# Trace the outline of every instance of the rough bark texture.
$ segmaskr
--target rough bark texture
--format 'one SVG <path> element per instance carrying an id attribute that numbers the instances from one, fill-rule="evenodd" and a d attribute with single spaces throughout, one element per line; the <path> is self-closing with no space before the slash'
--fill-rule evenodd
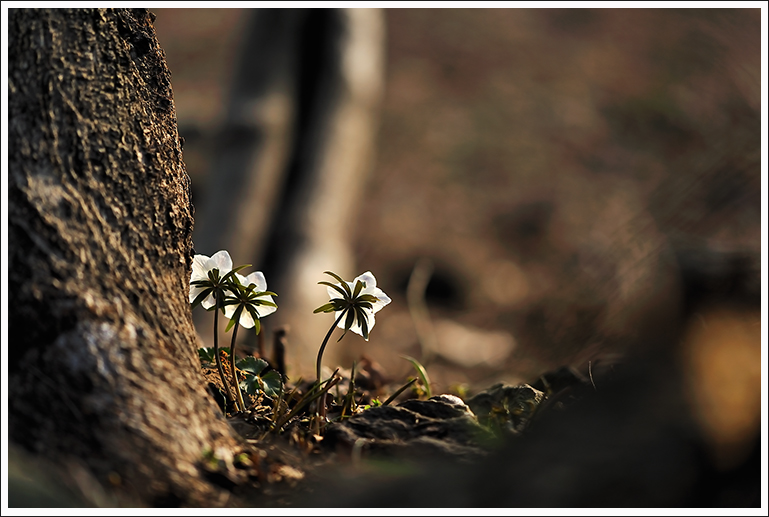
<path id="1" fill-rule="evenodd" d="M 205 392 L 196 352 L 197 345 L 187 297 L 192 247 L 193 210 L 177 130 L 169 73 L 152 24 L 152 15 L 145 10 L 72 10 L 14 9 L 9 12 L 9 303 L 10 439 L 33 451 L 65 463 L 77 457 L 100 483 L 108 482 L 131 501 L 152 504 L 204 502 L 213 490 L 203 479 L 198 465 L 205 447 L 227 451 L 237 447 L 229 427 Z"/>

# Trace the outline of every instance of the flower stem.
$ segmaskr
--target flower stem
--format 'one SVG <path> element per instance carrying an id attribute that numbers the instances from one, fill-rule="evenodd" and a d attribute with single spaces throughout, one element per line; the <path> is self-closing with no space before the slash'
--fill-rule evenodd
<path id="1" fill-rule="evenodd" d="M 226 377 L 223 368 L 219 352 L 218 335 L 218 322 L 219 302 L 219 298 L 217 295 L 217 305 L 214 316 L 214 352 L 217 366 L 226 396 L 228 402 L 233 402 L 232 397 Z"/>
<path id="2" fill-rule="evenodd" d="M 339 322 L 346 314 L 348 309 L 344 309 L 340 315 L 333 324 L 326 335 L 318 353 L 316 368 L 316 383 L 320 385 L 321 373 L 321 368 L 322 356 L 329 339 L 333 331 Z"/>
<path id="3" fill-rule="evenodd" d="M 349 309 L 344 309 L 328 331 L 320 348 L 318 355 L 316 367 L 316 381 L 315 385 L 316 389 L 320 389 L 321 379 L 321 370 L 322 356 L 326 346 L 333 331 L 339 322 L 343 318 Z M 325 393 L 323 393 L 322 397 L 318 400 L 316 412 L 315 423 L 316 433 L 320 433 L 320 419 L 325 417 L 326 412 L 325 401 Z"/>
<path id="4" fill-rule="evenodd" d="M 233 335 L 230 349 L 231 353 L 231 367 L 233 379 L 233 384 L 234 388 L 237 398 L 237 403 L 240 411 L 245 411 L 245 406 L 239 386 L 235 364 L 235 353 L 236 339 L 239 325 L 236 323 L 233 330 Z"/>

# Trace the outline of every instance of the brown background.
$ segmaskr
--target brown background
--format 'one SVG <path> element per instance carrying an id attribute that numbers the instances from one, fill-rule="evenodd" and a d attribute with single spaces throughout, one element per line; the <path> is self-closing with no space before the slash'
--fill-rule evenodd
<path id="1" fill-rule="evenodd" d="M 683 291 L 678 256 L 679 251 L 759 253 L 760 246 L 760 10 L 606 9 L 602 10 L 522 9 L 387 9 L 386 84 L 376 160 L 353 238 L 359 272 L 371 270 L 394 302 L 377 315 L 377 325 L 368 344 L 354 335 L 333 346 L 344 347 L 343 367 L 365 352 L 398 379 L 414 373 L 400 354 L 419 356 L 417 337 L 406 305 L 405 286 L 417 260 L 428 257 L 436 269 L 426 295 L 439 345 L 439 355 L 428 367 L 438 392 L 458 384 L 487 385 L 494 380 L 528 380 L 547 369 L 566 364 L 584 367 L 587 361 L 622 349 L 625 343 L 643 346 L 682 317 Z M 158 38 L 167 55 L 186 162 L 197 200 L 206 194 L 194 188 L 205 176 L 245 19 L 241 9 L 155 9 Z M 268 324 L 280 325 L 280 310 Z"/>

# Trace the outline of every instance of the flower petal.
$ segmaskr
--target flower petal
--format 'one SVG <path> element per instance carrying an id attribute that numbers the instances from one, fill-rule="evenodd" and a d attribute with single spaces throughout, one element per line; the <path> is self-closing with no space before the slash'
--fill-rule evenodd
<path id="1" fill-rule="evenodd" d="M 226 318 L 231 319 L 232 319 L 234 313 L 238 306 L 237 304 L 234 304 L 230 305 L 225 305 L 224 308 L 224 314 Z"/>
<path id="2" fill-rule="evenodd" d="M 355 283 L 359 280 L 365 283 L 366 287 L 361 292 L 361 294 L 368 294 L 376 297 L 378 301 L 373 303 L 372 309 L 374 313 L 378 311 L 391 302 L 391 299 L 380 289 L 376 287 L 376 279 L 370 271 L 367 271 L 355 279 Z"/>
<path id="3" fill-rule="evenodd" d="M 372 309 L 373 313 L 377 312 L 387 305 L 393 301 L 380 289 L 375 287 L 369 291 L 363 294 L 370 294 L 376 297 L 377 301 L 372 303 Z"/>
<path id="4" fill-rule="evenodd" d="M 266 305 L 258 305 L 256 309 L 260 317 L 260 318 L 268 315 L 273 313 L 273 312 L 277 311 L 277 307 Z M 269 295 L 264 295 L 256 297 L 257 300 L 265 300 L 270 302 L 275 303 L 273 297 Z"/>
<path id="5" fill-rule="evenodd" d="M 366 285 L 366 289 L 372 289 L 376 287 L 376 279 L 373 274 L 369 271 L 368 271 L 355 278 L 353 284 L 360 280 Z"/>
<path id="6" fill-rule="evenodd" d="M 232 260 L 229 254 L 226 250 L 220 250 L 212 256 L 209 262 L 209 270 L 215 267 L 219 269 L 220 276 L 223 276 L 232 269 Z"/>
<path id="7" fill-rule="evenodd" d="M 267 290 L 267 285 L 265 277 L 263 273 L 259 271 L 255 271 L 250 274 L 244 278 L 241 278 L 243 285 L 247 287 L 250 283 L 254 283 L 256 287 L 255 287 L 254 291 L 256 292 L 263 291 Z"/>
<path id="8" fill-rule="evenodd" d="M 207 265 L 210 260 L 210 257 L 203 255 L 198 254 L 194 256 L 192 264 L 192 268 L 191 281 L 199 280 L 203 279 L 207 279 Z"/>
<path id="9" fill-rule="evenodd" d="M 359 335 L 363 336 L 362 323 L 358 317 L 355 311 L 353 309 L 354 319 L 352 324 L 350 330 Z M 375 323 L 374 313 L 367 309 L 361 309 L 367 320 L 368 329 L 369 335 Z M 337 326 L 342 329 L 345 329 L 346 323 L 345 321 L 340 321 Z M 341 311 L 335 313 L 335 317 L 338 318 L 341 313 Z M 344 317 L 343 320 L 347 320 Z"/>
<path id="10" fill-rule="evenodd" d="M 255 324 L 254 320 L 250 314 L 247 310 L 243 310 L 241 313 L 239 322 L 243 327 L 248 329 L 253 328 Z"/>
<path id="11" fill-rule="evenodd" d="M 240 284 L 247 287 L 249 284 L 246 278 L 242 275 L 238 273 L 235 273 L 234 276 L 239 280 Z"/>
<path id="12" fill-rule="evenodd" d="M 248 328 L 252 328 L 254 325 L 254 321 L 253 319 L 247 310 L 241 310 L 240 313 L 239 322 L 243 327 Z M 232 319 L 240 304 L 233 304 L 231 305 L 226 305 L 224 308 L 224 314 L 228 319 Z"/>

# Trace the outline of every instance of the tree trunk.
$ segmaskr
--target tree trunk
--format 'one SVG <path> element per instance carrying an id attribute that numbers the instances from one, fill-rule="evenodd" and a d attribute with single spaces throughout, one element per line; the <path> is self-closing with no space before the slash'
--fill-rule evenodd
<path id="1" fill-rule="evenodd" d="M 77 460 L 100 483 L 115 489 L 130 504 L 215 504 L 215 489 L 205 481 L 201 468 L 202 453 L 208 446 L 219 454 L 231 454 L 238 446 L 232 431 L 206 392 L 196 352 L 197 347 L 188 298 L 192 245 L 193 210 L 189 195 L 189 180 L 182 159 L 169 73 L 152 24 L 153 15 L 143 9 L 13 9 L 9 11 L 9 381 L 9 440 L 62 464 Z"/>

